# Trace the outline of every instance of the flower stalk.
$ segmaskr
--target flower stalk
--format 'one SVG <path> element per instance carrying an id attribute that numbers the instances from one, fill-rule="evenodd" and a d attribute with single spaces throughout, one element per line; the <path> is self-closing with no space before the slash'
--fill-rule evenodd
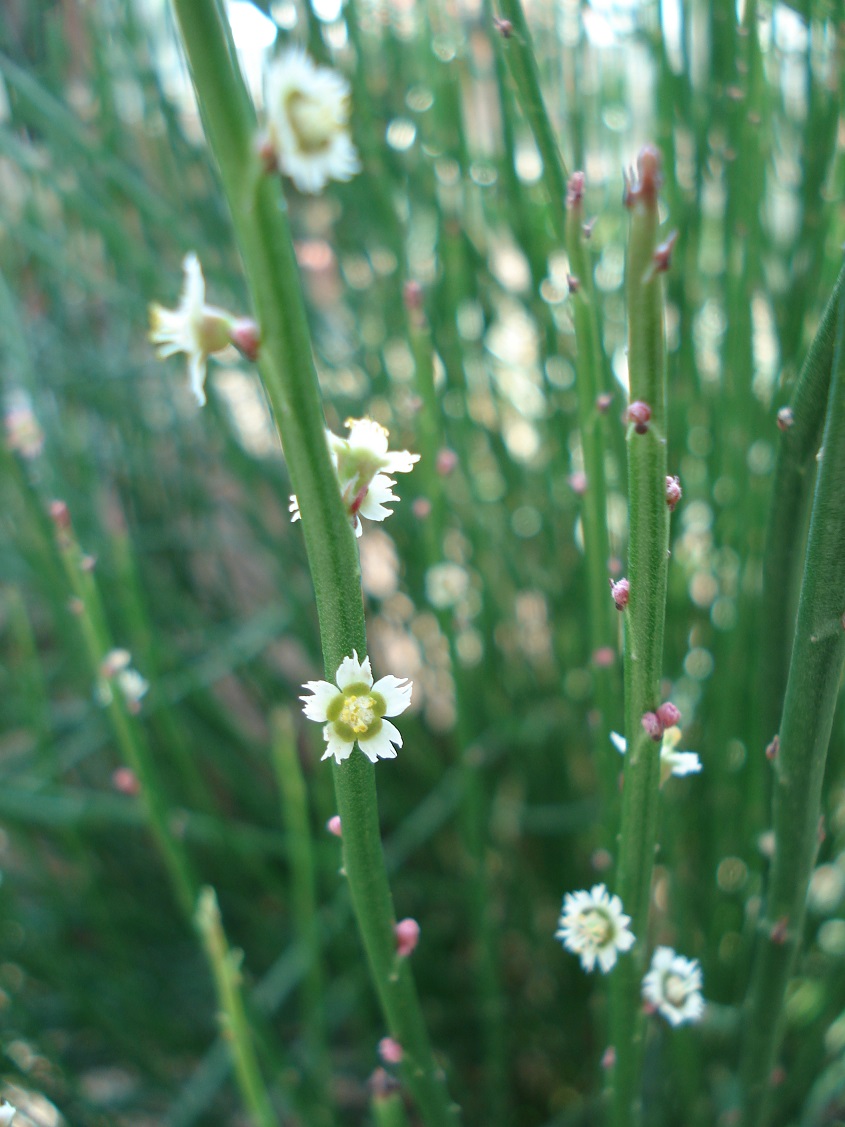
<path id="1" fill-rule="evenodd" d="M 360 572 L 354 533 L 347 516 L 325 438 L 325 428 L 310 339 L 291 237 L 278 180 L 264 171 L 255 143 L 257 127 L 254 112 L 241 75 L 223 6 L 218 0 L 173 0 L 209 144 L 217 162 L 261 330 L 262 346 L 259 369 L 283 444 L 292 483 L 298 499 L 307 554 L 315 591 L 326 675 L 333 678 L 344 659 L 354 653 L 367 654 Z M 456 1123 L 456 1112 L 434 1060 L 407 959 L 395 966 L 395 915 L 382 852 L 373 765 L 364 755 L 356 755 L 333 769 L 338 811 L 342 825 L 343 864 L 370 971 L 391 1035 L 404 1046 L 402 1074 L 428 1127 Z"/>
<path id="2" fill-rule="evenodd" d="M 631 213 L 626 271 L 630 402 L 647 405 L 650 412 L 645 430 L 632 420 L 628 428 L 629 533 L 629 599 L 625 614 L 625 720 L 627 747 L 625 760 L 616 890 L 630 915 L 637 942 L 628 959 L 622 960 L 611 981 L 611 1021 L 616 1064 L 611 1071 L 612 1101 L 611 1122 L 617 1127 L 638 1123 L 641 1113 L 639 1090 L 644 1028 L 639 1000 L 647 950 L 650 890 L 656 841 L 660 776 L 660 744 L 644 729 L 644 718 L 659 707 L 668 566 L 669 510 L 666 501 L 666 374 L 662 280 L 653 265 L 658 236 L 659 153 L 648 146 L 638 155 L 638 182 L 628 185 L 627 202 Z"/>

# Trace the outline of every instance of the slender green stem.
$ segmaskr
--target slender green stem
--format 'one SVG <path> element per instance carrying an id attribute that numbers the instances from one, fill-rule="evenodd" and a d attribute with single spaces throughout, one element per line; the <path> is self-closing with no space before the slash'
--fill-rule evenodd
<path id="1" fill-rule="evenodd" d="M 669 511 L 666 502 L 666 382 L 662 275 L 655 270 L 654 256 L 658 227 L 656 150 L 644 150 L 640 157 L 640 184 L 630 194 L 631 217 L 626 270 L 629 345 L 628 356 L 631 401 L 646 404 L 652 413 L 644 434 L 629 425 L 628 446 L 629 508 L 629 569 L 630 596 L 626 616 L 625 657 L 625 723 L 627 740 L 616 885 L 637 941 L 630 955 L 623 957 L 611 980 L 612 1033 L 617 1062 L 612 1074 L 612 1122 L 618 1127 L 638 1123 L 641 1113 L 639 1090 L 644 1031 L 640 1002 L 640 988 L 648 945 L 649 897 L 657 834 L 659 769 L 659 745 L 643 731 L 642 717 L 659 706 L 666 596 Z"/>
<path id="2" fill-rule="evenodd" d="M 280 184 L 262 169 L 256 150 L 257 121 L 238 67 L 228 23 L 220 0 L 173 0 L 208 139 L 219 168 L 261 330 L 261 374 L 279 431 L 292 481 L 299 501 L 307 554 L 314 584 L 326 674 L 333 679 L 343 658 L 356 650 L 362 656 L 367 649 L 358 557 L 354 535 L 343 505 L 325 439 L 323 415 L 301 289 Z M 334 771 L 338 812 L 342 821 L 344 867 L 372 978 L 391 1034 L 404 1047 L 403 1073 L 427 1125 L 448 1124 L 457 1120 L 440 1071 L 435 1064 L 407 959 L 396 962 L 393 907 L 381 844 L 373 764 L 357 752 Z"/>
<path id="3" fill-rule="evenodd" d="M 247 1017 L 241 993 L 241 972 L 242 952 L 229 948 L 222 925 L 216 894 L 212 888 L 206 886 L 200 893 L 195 915 L 195 922 L 201 937 L 213 975 L 220 1010 L 219 1020 L 223 1033 L 232 1053 L 239 1088 L 256 1127 L 277 1127 L 277 1120 L 259 1069 L 249 1021 Z"/>
<path id="4" fill-rule="evenodd" d="M 801 937 L 809 878 L 818 848 L 822 782 L 835 709 L 845 658 L 845 631 L 843 625 L 845 606 L 845 555 L 841 549 L 845 535 L 845 294 L 839 291 L 836 340 L 821 462 L 816 484 L 801 594 L 778 749 L 775 759 L 774 825 L 775 849 L 764 912 L 760 920 L 752 979 L 746 1004 L 741 1066 L 745 1104 L 743 1122 L 748 1127 L 759 1127 L 769 1120 L 770 1075 L 781 1038 L 785 995 Z"/>

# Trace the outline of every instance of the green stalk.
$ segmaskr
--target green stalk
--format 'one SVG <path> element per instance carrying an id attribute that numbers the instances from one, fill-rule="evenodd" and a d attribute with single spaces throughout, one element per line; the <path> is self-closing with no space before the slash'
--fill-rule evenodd
<path id="1" fill-rule="evenodd" d="M 845 270 L 843 266 L 825 309 L 790 398 L 788 418 L 781 436 L 772 489 L 772 503 L 764 555 L 764 579 L 762 621 L 761 731 L 760 740 L 768 741 L 779 726 L 788 676 L 794 618 L 793 607 L 797 592 L 802 542 L 799 532 L 803 527 L 803 516 L 814 478 L 815 456 L 820 444 L 831 379 L 839 304 L 845 285 Z"/>
<path id="2" fill-rule="evenodd" d="M 277 1120 L 262 1079 L 255 1053 L 250 1024 L 246 1014 L 241 993 L 241 976 L 240 969 L 243 953 L 236 949 L 230 949 L 223 929 L 216 895 L 212 887 L 204 887 L 200 894 L 195 915 L 195 923 L 201 937 L 213 975 L 220 1010 L 219 1021 L 233 1058 L 239 1088 L 256 1127 L 277 1127 Z"/>
<path id="3" fill-rule="evenodd" d="M 843 592 L 845 588 L 845 555 L 841 549 L 845 535 L 845 295 L 839 291 L 836 341 L 821 463 L 816 484 L 799 609 L 776 758 L 773 819 L 776 843 L 764 913 L 760 921 L 752 977 L 746 1004 L 741 1061 L 745 1127 L 760 1127 L 769 1120 L 770 1077 L 782 1034 L 785 995 L 801 937 L 809 879 L 818 849 L 822 784 L 832 724 L 845 657 L 845 631 L 843 627 Z"/>
<path id="4" fill-rule="evenodd" d="M 333 680 L 344 656 L 368 652 L 355 536 L 343 505 L 325 438 L 322 409 L 303 300 L 279 179 L 264 172 L 256 151 L 256 118 L 239 69 L 221 0 L 173 0 L 211 150 L 216 158 L 261 330 L 261 374 L 283 445 L 291 479 L 299 501 L 305 544 L 315 592 L 326 675 Z M 456 1113 L 433 1057 L 407 958 L 396 964 L 393 905 L 381 847 L 374 766 L 357 751 L 343 765 L 333 767 L 338 810 L 343 826 L 343 859 L 351 897 L 373 980 L 391 1035 L 404 1047 L 403 1073 L 427 1125 L 456 1123 Z"/>
<path id="5" fill-rule="evenodd" d="M 667 582 L 669 512 L 666 501 L 666 386 L 662 280 L 654 262 L 658 228 L 657 171 L 658 154 L 647 148 L 639 157 L 640 185 L 629 193 L 631 216 L 626 271 L 630 400 L 647 404 L 652 412 L 646 433 L 640 434 L 630 425 L 628 439 L 630 600 L 626 612 L 625 661 L 625 723 L 627 739 L 616 889 L 630 918 L 637 942 L 630 954 L 622 957 L 611 981 L 611 1022 L 616 1061 L 612 1074 L 612 1123 L 617 1127 L 629 1127 L 641 1118 L 640 1075 L 645 1027 L 641 1011 L 640 992 L 648 945 L 649 900 L 658 822 L 659 746 L 642 728 L 642 716 L 659 706 Z"/>
<path id="6" fill-rule="evenodd" d="M 316 871 L 306 786 L 296 744 L 293 720 L 289 712 L 280 709 L 272 714 L 272 758 L 281 799 L 283 824 L 291 876 L 291 903 L 296 941 L 314 954 L 303 979 L 302 1001 L 304 1013 L 304 1024 L 310 1047 L 309 1059 L 314 1060 L 321 1097 L 310 1113 L 315 1123 L 331 1122 L 329 1105 L 323 1096 L 329 1085 L 330 1067 L 327 1049 L 324 992 L 321 951 L 322 946 L 316 887 Z"/>
<path id="7" fill-rule="evenodd" d="M 505 41 L 507 61 L 514 81 L 520 106 L 533 135 L 543 163 L 543 180 L 549 196 L 548 217 L 557 243 L 565 245 L 564 211 L 568 174 L 544 104 L 537 65 L 530 32 L 519 0 L 500 0 L 499 6 L 503 16 L 513 26 Z"/>

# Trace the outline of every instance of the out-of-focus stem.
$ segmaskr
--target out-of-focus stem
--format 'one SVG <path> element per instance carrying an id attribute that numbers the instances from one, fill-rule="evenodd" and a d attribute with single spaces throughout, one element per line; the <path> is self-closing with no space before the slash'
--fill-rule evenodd
<path id="1" fill-rule="evenodd" d="M 213 975 L 219 1007 L 219 1021 L 233 1057 L 239 1088 L 256 1127 L 277 1127 L 277 1120 L 262 1078 L 256 1057 L 251 1030 L 242 999 L 240 967 L 243 953 L 229 948 L 223 928 L 215 892 L 211 887 L 205 887 L 200 894 L 195 915 L 195 922 L 201 937 Z"/>
<path id="2" fill-rule="evenodd" d="M 839 293 L 836 323 L 836 340 L 821 462 L 816 483 L 802 588 L 777 753 L 775 757 L 774 825 L 775 849 L 764 912 L 760 920 L 752 979 L 746 1005 L 741 1065 L 745 1127 L 759 1127 L 769 1120 L 770 1078 L 782 1031 L 785 995 L 802 932 L 809 879 L 818 848 L 822 782 L 834 713 L 845 659 L 845 553 L 841 550 L 845 535 L 845 294 Z"/>
<path id="3" fill-rule="evenodd" d="M 239 70 L 231 34 L 221 0 L 173 0 L 208 140 L 218 166 L 261 330 L 260 371 L 282 441 L 291 478 L 299 502 L 307 554 L 315 591 L 326 675 L 333 680 L 344 656 L 368 652 L 356 540 L 341 499 L 325 438 L 323 414 L 302 293 L 279 181 L 264 171 L 257 152 L 255 114 Z M 435 1064 L 407 959 L 396 960 L 395 917 L 381 843 L 373 765 L 357 750 L 346 762 L 333 768 L 338 809 L 342 824 L 344 868 L 370 971 L 390 1033 L 404 1048 L 402 1072 L 428 1127 L 456 1123 L 456 1110 L 448 1095 L 441 1071 Z"/>
<path id="4" fill-rule="evenodd" d="M 647 949 L 650 889 L 657 832 L 659 769 L 659 744 L 643 731 L 642 716 L 658 707 L 666 603 L 669 512 L 666 501 L 666 392 L 664 322 L 662 277 L 655 267 L 658 224 L 659 153 L 646 147 L 638 158 L 639 183 L 628 188 L 631 216 L 626 269 L 626 291 L 628 311 L 628 358 L 631 401 L 647 405 L 651 415 L 645 430 L 629 424 L 628 447 L 629 515 L 629 601 L 626 613 L 625 650 L 625 723 L 627 739 L 616 889 L 630 918 L 637 942 L 630 954 L 621 958 L 611 980 L 611 1020 L 616 1062 L 611 1074 L 613 1127 L 630 1127 L 641 1119 L 640 1076 L 644 1033 L 640 993 Z"/>

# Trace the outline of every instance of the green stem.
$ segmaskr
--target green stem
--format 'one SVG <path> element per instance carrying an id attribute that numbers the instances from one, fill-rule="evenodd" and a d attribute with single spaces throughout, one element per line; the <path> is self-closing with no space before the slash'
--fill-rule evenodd
<path id="1" fill-rule="evenodd" d="M 637 941 L 630 955 L 622 958 L 611 982 L 611 1022 L 616 1061 L 612 1076 L 612 1122 L 618 1127 L 637 1123 L 641 1117 L 640 1078 L 644 1033 L 640 994 L 648 943 L 649 896 L 657 836 L 659 769 L 659 744 L 644 733 L 642 716 L 659 706 L 667 582 L 669 512 L 666 502 L 666 386 L 662 280 L 653 267 L 659 221 L 654 150 L 644 150 L 640 157 L 641 186 L 631 194 L 631 216 L 626 273 L 629 344 L 628 352 L 630 399 L 649 405 L 651 416 L 646 433 L 640 434 L 630 425 L 628 439 L 630 599 L 626 613 L 625 662 L 625 723 L 627 739 L 616 889 L 630 918 Z"/>
<path id="2" fill-rule="evenodd" d="M 822 782 L 837 697 L 845 659 L 845 632 L 843 628 L 845 561 L 842 546 L 845 535 L 845 294 L 839 292 L 836 342 L 821 462 L 817 478 L 800 601 L 775 768 L 774 819 L 775 849 L 764 913 L 760 921 L 752 980 L 747 999 L 741 1062 L 745 1127 L 759 1127 L 769 1119 L 770 1077 L 781 1038 L 785 997 L 801 936 L 809 880 L 818 848 Z"/>
<path id="3" fill-rule="evenodd" d="M 315 591 L 326 675 L 333 680 L 341 661 L 355 650 L 363 657 L 367 645 L 356 541 L 343 504 L 326 443 L 321 402 L 291 236 L 278 179 L 263 172 L 256 150 L 256 120 L 239 68 L 221 0 L 173 0 L 210 147 L 217 162 L 261 330 L 261 374 L 283 444 L 291 479 L 299 501 L 307 554 Z M 456 1113 L 433 1057 L 407 958 L 396 965 L 393 905 L 381 847 L 374 768 L 364 755 L 356 753 L 334 771 L 336 797 L 343 828 L 343 859 L 352 901 L 373 980 L 391 1035 L 404 1047 L 403 1073 L 427 1125 L 456 1123 Z"/>
<path id="4" fill-rule="evenodd" d="M 246 1014 L 241 993 L 241 970 L 242 951 L 230 949 L 222 925 L 216 895 L 212 888 L 204 887 L 200 894 L 195 915 L 195 923 L 201 937 L 213 975 L 220 1010 L 219 1021 L 233 1057 L 239 1088 L 255 1125 L 259 1127 L 277 1127 L 277 1120 L 263 1081 L 255 1054 L 250 1024 Z"/>

